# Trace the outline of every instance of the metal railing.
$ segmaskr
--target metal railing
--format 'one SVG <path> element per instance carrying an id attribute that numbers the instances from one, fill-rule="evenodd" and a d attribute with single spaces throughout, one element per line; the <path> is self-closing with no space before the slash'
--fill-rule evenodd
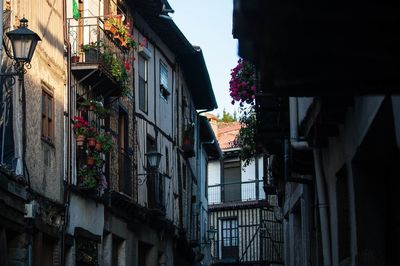
<path id="1" fill-rule="evenodd" d="M 265 194 L 263 190 L 263 180 L 250 180 L 252 181 L 237 182 L 220 184 L 212 185 L 208 186 L 208 204 L 217 204 L 231 202 L 246 201 L 261 200 L 265 199 Z"/>
<path id="2" fill-rule="evenodd" d="M 106 68 L 110 69 L 110 62 L 111 58 L 115 58 L 122 63 L 127 59 L 128 55 L 127 50 L 123 49 L 118 43 L 114 41 L 112 36 L 104 30 L 104 17 L 98 17 L 94 16 L 92 17 L 84 17 L 76 20 L 74 19 L 68 19 L 68 31 L 71 47 L 72 57 L 76 56 L 79 57 L 74 63 L 96 63 L 103 64 Z"/>

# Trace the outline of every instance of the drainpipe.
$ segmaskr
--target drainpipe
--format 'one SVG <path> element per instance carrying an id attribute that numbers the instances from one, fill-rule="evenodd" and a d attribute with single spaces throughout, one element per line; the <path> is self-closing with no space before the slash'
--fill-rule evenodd
<path id="1" fill-rule="evenodd" d="M 296 150 L 305 150 L 310 148 L 307 142 L 308 141 L 301 140 L 299 139 L 298 132 L 298 120 L 299 122 L 298 115 L 298 98 L 296 97 L 289 97 L 289 102 L 290 122 L 290 142 L 292 147 Z"/>
<path id="2" fill-rule="evenodd" d="M 324 183 L 323 185 L 324 178 L 324 174 L 322 169 L 321 156 L 321 152 L 319 148 L 314 148 L 313 151 L 314 159 L 315 175 L 317 191 L 318 203 L 321 231 L 322 248 L 323 256 L 323 266 L 331 266 L 331 251 L 329 231 L 328 211 L 327 208 L 328 205 L 324 189 Z"/>

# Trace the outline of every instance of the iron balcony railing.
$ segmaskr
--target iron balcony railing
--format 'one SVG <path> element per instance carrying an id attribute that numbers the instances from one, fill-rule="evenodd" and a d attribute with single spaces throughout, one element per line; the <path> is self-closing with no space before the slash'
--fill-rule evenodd
<path id="1" fill-rule="evenodd" d="M 263 180 L 250 180 L 252 181 L 237 182 L 220 184 L 212 185 L 208 186 L 208 204 L 218 204 L 232 202 L 246 201 L 263 200 L 266 198 L 263 189 Z"/>
<path id="2" fill-rule="evenodd" d="M 85 17 L 78 19 L 68 19 L 68 29 L 69 39 L 71 46 L 71 50 L 72 56 L 79 56 L 79 61 L 74 63 L 101 63 L 103 60 L 104 53 L 109 53 L 113 56 L 115 56 L 123 62 L 128 53 L 128 51 L 122 47 L 115 41 L 111 35 L 104 30 L 104 17 Z"/>
<path id="3" fill-rule="evenodd" d="M 113 38 L 112 34 L 104 30 L 104 17 L 84 17 L 77 20 L 73 19 L 68 19 L 68 31 L 71 48 L 71 57 L 72 69 L 84 69 L 97 64 L 101 69 L 105 70 L 106 74 L 117 83 L 121 82 L 121 72 L 128 62 L 130 62 L 130 54 L 128 49 L 124 48 Z"/>

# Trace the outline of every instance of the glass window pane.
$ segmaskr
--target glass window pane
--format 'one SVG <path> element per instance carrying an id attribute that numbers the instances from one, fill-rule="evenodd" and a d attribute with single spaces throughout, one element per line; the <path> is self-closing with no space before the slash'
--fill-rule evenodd
<path id="1" fill-rule="evenodd" d="M 51 118 L 52 118 L 52 98 L 50 97 L 48 97 L 48 117 Z"/>
<path id="2" fill-rule="evenodd" d="M 143 77 L 141 78 L 146 79 L 146 60 L 141 56 L 139 56 L 138 65 L 138 66 L 139 77 Z"/>
<path id="3" fill-rule="evenodd" d="M 45 93 L 42 93 L 42 114 L 46 115 L 46 97 Z"/>
<path id="4" fill-rule="evenodd" d="M 160 83 L 162 86 L 163 84 L 165 88 L 168 88 L 168 70 L 166 65 L 161 61 L 160 62 Z"/>

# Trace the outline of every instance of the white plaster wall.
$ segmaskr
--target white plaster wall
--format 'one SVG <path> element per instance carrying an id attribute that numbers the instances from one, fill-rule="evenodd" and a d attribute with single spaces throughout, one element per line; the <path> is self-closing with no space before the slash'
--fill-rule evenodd
<path id="1" fill-rule="evenodd" d="M 67 231 L 69 234 L 74 235 L 74 231 L 75 227 L 81 227 L 87 230 L 96 235 L 103 236 L 104 218 L 104 205 L 100 203 L 97 203 L 91 200 L 88 200 L 72 193 L 71 196 L 69 208 L 69 221 Z"/>

